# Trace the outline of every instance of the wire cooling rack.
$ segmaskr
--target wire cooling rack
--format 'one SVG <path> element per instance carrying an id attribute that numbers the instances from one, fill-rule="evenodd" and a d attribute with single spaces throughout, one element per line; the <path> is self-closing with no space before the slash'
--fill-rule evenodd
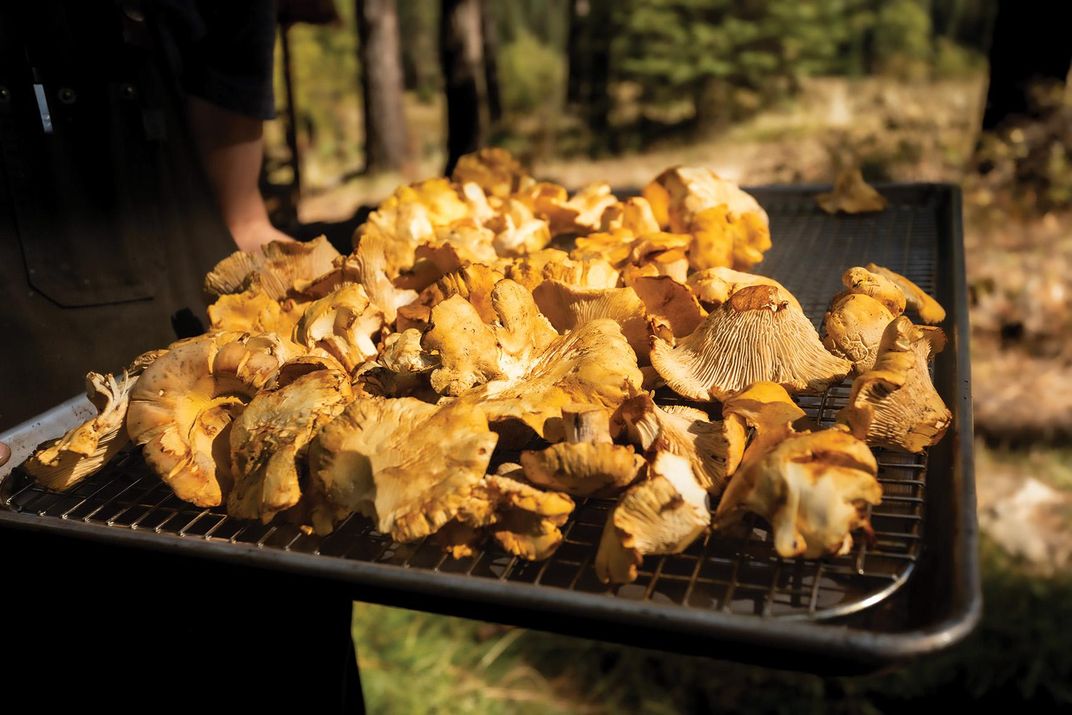
<path id="1" fill-rule="evenodd" d="M 870 510 L 874 540 L 858 535 L 851 553 L 815 560 L 780 558 L 774 551 L 769 527 L 756 518 L 746 537 L 708 535 L 678 555 L 646 558 L 634 583 L 612 589 L 596 579 L 593 561 L 611 500 L 582 500 L 564 529 L 564 542 L 549 560 L 530 563 L 511 556 L 490 544 L 469 557 L 453 560 L 430 540 L 401 545 L 376 532 L 368 519 L 353 515 L 328 537 L 316 537 L 289 523 L 263 524 L 229 518 L 221 508 L 198 509 L 180 500 L 150 472 L 137 453 L 129 449 L 103 471 L 67 493 L 55 494 L 36 485 L 17 469 L 6 486 L 2 504 L 13 512 L 77 524 L 89 529 L 127 530 L 183 540 L 254 546 L 266 552 L 287 552 L 329 562 L 342 569 L 352 562 L 378 563 L 434 576 L 438 573 L 645 602 L 768 619 L 820 620 L 850 614 L 877 604 L 909 580 L 923 551 L 927 475 L 927 457 L 876 449 L 883 502 Z M 936 203 L 944 197 L 939 187 L 916 186 L 889 190 L 890 207 L 882 213 L 855 217 L 831 217 L 817 211 L 809 192 L 755 191 L 769 213 L 775 246 L 760 268 L 791 289 L 817 328 L 830 298 L 840 290 L 840 273 L 850 266 L 876 262 L 904 274 L 933 294 L 938 279 L 940 233 Z M 850 395 L 847 380 L 820 395 L 799 397 L 798 403 L 819 427 L 830 426 Z"/>

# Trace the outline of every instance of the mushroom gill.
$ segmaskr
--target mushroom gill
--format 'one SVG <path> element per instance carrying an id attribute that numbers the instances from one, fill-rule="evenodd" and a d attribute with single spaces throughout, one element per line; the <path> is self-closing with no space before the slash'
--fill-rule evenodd
<path id="1" fill-rule="evenodd" d="M 851 369 L 851 363 L 832 355 L 824 349 L 813 326 L 802 312 L 792 307 L 787 293 L 773 286 L 762 285 L 745 288 L 733 294 L 728 301 L 714 310 L 697 330 L 671 347 L 659 338 L 652 338 L 650 359 L 657 372 L 675 392 L 687 398 L 706 401 L 724 398 L 758 381 L 771 381 L 781 385 L 791 392 L 819 392 L 845 377 Z"/>

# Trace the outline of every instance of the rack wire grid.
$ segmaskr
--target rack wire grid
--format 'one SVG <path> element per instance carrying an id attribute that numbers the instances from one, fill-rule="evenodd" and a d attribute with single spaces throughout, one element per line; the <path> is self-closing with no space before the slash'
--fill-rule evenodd
<path id="1" fill-rule="evenodd" d="M 18 512 L 81 522 L 91 527 L 150 531 L 175 538 L 240 544 L 304 554 L 312 558 L 361 561 L 574 591 L 773 619 L 826 619 L 851 614 L 881 602 L 905 583 L 912 574 L 922 550 L 927 471 L 927 457 L 876 449 L 883 502 L 870 510 L 874 541 L 857 536 L 851 553 L 814 560 L 781 558 L 775 553 L 768 525 L 757 517 L 745 537 L 732 537 L 714 533 L 696 541 L 680 555 L 646 557 L 635 583 L 609 588 L 596 578 L 593 563 L 603 526 L 613 500 L 581 500 L 563 530 L 565 540 L 550 559 L 533 563 L 508 555 L 490 543 L 467 558 L 451 559 L 430 539 L 402 545 L 377 532 L 368 518 L 351 516 L 326 538 L 310 535 L 296 525 L 277 521 L 269 525 L 230 518 L 221 507 L 200 509 L 178 499 L 147 467 L 137 451 L 129 448 L 101 472 L 64 494 L 45 490 L 19 469 L 2 504 Z M 831 297 L 840 290 L 840 273 L 846 268 L 872 261 L 899 271 L 933 294 L 938 244 L 936 214 L 927 186 L 902 187 L 889 194 L 890 206 L 882 213 L 851 217 L 820 214 L 807 194 L 758 189 L 755 193 L 770 214 L 774 247 L 760 268 L 792 290 L 817 328 Z M 847 403 L 851 382 L 845 381 L 818 395 L 797 397 L 798 403 L 820 428 L 833 425 L 837 411 Z"/>

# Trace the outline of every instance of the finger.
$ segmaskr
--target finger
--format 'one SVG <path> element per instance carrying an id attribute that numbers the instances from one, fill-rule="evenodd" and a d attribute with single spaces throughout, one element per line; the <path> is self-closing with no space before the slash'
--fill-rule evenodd
<path id="1" fill-rule="evenodd" d="M 10 448 L 4 443 L 0 443 L 0 467 L 7 463 L 10 458 L 11 454 Z"/>

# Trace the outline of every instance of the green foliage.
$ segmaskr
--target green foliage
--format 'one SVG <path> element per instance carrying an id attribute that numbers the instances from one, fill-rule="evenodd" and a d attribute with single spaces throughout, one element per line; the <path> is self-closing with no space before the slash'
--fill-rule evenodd
<path id="1" fill-rule="evenodd" d="M 357 118 L 360 104 L 359 66 L 357 54 L 357 37 L 353 3 L 337 3 L 342 27 L 297 25 L 289 30 L 292 75 L 299 131 L 306 145 L 305 151 L 315 153 L 318 159 L 358 163 L 361 140 Z M 280 69 L 277 73 L 276 93 L 282 102 L 283 94 Z"/>
<path id="2" fill-rule="evenodd" d="M 882 3 L 875 21 L 874 38 L 877 65 L 880 70 L 907 79 L 919 79 L 926 76 L 932 59 L 931 42 L 931 20 L 923 0 L 887 0 Z"/>
<path id="3" fill-rule="evenodd" d="M 793 90 L 802 76 L 859 73 L 868 58 L 863 57 L 866 35 L 875 30 L 874 44 L 881 53 L 906 52 L 911 59 L 929 54 L 929 18 L 914 0 L 899 0 L 882 4 L 879 19 L 865 0 L 818 0 L 806 3 L 795 0 L 759 0 L 740 4 L 725 0 L 631 0 L 620 5 L 616 17 L 617 25 L 613 64 L 618 79 L 638 83 L 643 89 L 643 101 L 658 103 L 691 96 L 697 113 L 703 117 L 732 118 L 741 109 L 752 110 Z M 740 103 L 734 96 L 759 97 L 760 102 Z M 745 88 L 750 93 L 740 96 L 726 88 Z M 879 30 L 875 25 L 890 24 Z"/>
<path id="4" fill-rule="evenodd" d="M 511 43 L 524 34 L 531 34 L 544 44 L 558 48 L 564 48 L 568 31 L 569 5 L 574 0 L 493 0 L 489 5 L 495 17 L 500 42 L 504 45 Z"/>
<path id="5" fill-rule="evenodd" d="M 491 715 L 518 715 L 573 712 L 568 703 L 558 700 L 544 677 L 518 657 L 516 642 L 527 634 L 524 630 L 505 631 L 477 622 L 356 603 L 354 609 L 352 632 L 357 648 L 367 712 L 412 715 L 454 715 L 472 713 Z"/>
<path id="6" fill-rule="evenodd" d="M 562 54 L 540 42 L 532 35 L 521 31 L 511 43 L 504 45 L 499 54 L 499 67 L 502 98 L 504 109 L 508 114 L 523 114 L 546 108 L 560 105 L 564 87 L 564 59 Z"/>
<path id="7" fill-rule="evenodd" d="M 946 37 L 938 37 L 935 43 L 934 49 L 933 72 L 936 77 L 949 78 L 960 78 L 972 76 L 982 71 L 986 64 L 986 59 L 984 55 L 977 51 L 957 44 L 953 41 Z"/>

